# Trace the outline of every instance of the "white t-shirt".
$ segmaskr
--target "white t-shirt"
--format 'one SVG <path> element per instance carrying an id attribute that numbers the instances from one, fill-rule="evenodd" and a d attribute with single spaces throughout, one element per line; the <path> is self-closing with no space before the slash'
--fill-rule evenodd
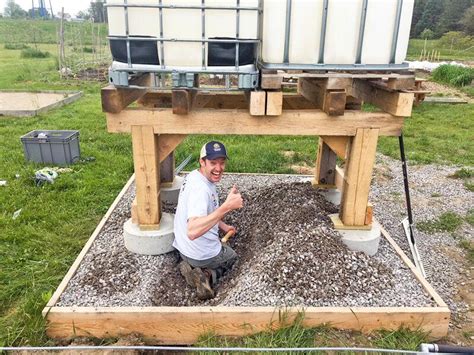
<path id="1" fill-rule="evenodd" d="M 219 254 L 221 250 L 222 246 L 218 236 L 218 224 L 216 224 L 205 234 L 194 240 L 188 239 L 187 230 L 188 220 L 193 217 L 200 217 L 207 216 L 218 208 L 219 204 L 218 196 L 215 185 L 197 170 L 194 170 L 185 177 L 180 193 L 174 221 L 174 228 L 175 238 L 172 245 L 184 255 L 195 260 L 203 260 L 211 258 Z"/>

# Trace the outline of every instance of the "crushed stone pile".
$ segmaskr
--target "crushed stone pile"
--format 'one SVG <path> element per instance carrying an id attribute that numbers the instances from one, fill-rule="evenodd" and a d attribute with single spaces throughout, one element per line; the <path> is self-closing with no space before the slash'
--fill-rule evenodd
<path id="1" fill-rule="evenodd" d="M 308 183 L 301 183 L 301 178 L 294 177 L 244 176 L 226 176 L 219 188 L 223 200 L 231 185 L 237 182 L 244 198 L 245 208 L 227 215 L 226 222 L 237 227 L 238 233 L 229 243 L 239 255 L 239 260 L 218 285 L 215 298 L 207 301 L 198 300 L 193 289 L 187 285 L 177 269 L 179 258 L 177 251 L 159 256 L 147 256 L 130 253 L 123 245 L 122 225 L 129 218 L 130 206 L 135 194 L 133 187 L 125 195 L 83 259 L 78 270 L 61 296 L 57 306 L 256 306 L 428 306 L 433 303 L 405 266 L 382 239 L 379 254 L 374 257 L 348 250 L 340 240 L 340 235 L 333 229 L 328 214 L 337 213 L 337 208 L 328 202 Z"/>

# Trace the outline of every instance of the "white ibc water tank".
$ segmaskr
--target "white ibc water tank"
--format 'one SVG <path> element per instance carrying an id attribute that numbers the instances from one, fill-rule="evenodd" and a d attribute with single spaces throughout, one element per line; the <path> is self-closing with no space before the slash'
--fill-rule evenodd
<path id="1" fill-rule="evenodd" d="M 263 0 L 263 9 L 261 59 L 264 63 L 272 65 L 284 64 L 289 65 L 376 65 L 399 64 L 405 59 L 408 43 L 414 0 Z M 152 50 L 156 52 L 156 62 L 168 68 L 195 67 L 208 67 L 209 43 L 201 43 L 201 39 L 224 38 L 257 39 L 259 26 L 257 10 L 243 10 L 201 9 L 203 2 L 199 0 L 161 0 L 164 8 L 150 7 L 159 4 L 159 0 L 108 0 L 107 5 L 130 5 L 127 11 L 122 7 L 108 6 L 109 36 L 150 37 L 157 40 L 144 45 L 138 44 L 131 50 L 146 52 Z M 204 0 L 204 7 L 249 7 L 256 8 L 259 4 L 259 0 Z M 184 6 L 196 7 L 191 9 L 177 8 Z M 170 39 L 189 40 L 189 41 L 169 41 Z M 133 5 L 143 5 L 143 7 L 133 7 Z M 123 41 L 121 49 L 126 48 Z M 165 6 L 176 6 L 171 8 Z"/>
<path id="2" fill-rule="evenodd" d="M 357 64 L 358 47 L 360 42 L 361 22 L 365 16 L 359 64 L 389 64 L 391 60 L 392 45 L 395 33 L 399 27 L 396 38 L 396 52 L 394 64 L 401 64 L 405 58 L 407 50 L 414 0 L 327 0 L 292 0 L 288 9 L 288 1 L 276 0 L 264 0 L 264 14 L 262 56 L 262 60 L 267 63 L 312 64 Z M 401 7 L 399 26 L 397 26 L 397 15 L 399 3 Z M 287 30 L 286 13 L 290 13 L 289 26 Z M 285 43 L 288 47 L 287 54 L 288 58 L 285 58 Z M 324 49 L 321 57 L 321 46 L 324 42 Z M 325 3 L 327 7 L 325 13 Z M 326 21 L 324 27 L 324 17 Z"/>

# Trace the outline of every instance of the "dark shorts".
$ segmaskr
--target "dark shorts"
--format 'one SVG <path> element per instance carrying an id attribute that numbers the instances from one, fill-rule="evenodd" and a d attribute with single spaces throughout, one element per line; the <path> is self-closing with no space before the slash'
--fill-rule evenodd
<path id="1" fill-rule="evenodd" d="M 208 259 L 202 260 L 196 260 L 188 257 L 180 253 L 182 259 L 189 263 L 193 267 L 206 268 L 211 270 L 212 274 L 212 281 L 214 286 L 217 282 L 217 281 L 223 274 L 223 273 L 231 268 L 237 259 L 237 255 L 235 251 L 230 247 L 224 244 L 219 254 L 214 257 Z"/>

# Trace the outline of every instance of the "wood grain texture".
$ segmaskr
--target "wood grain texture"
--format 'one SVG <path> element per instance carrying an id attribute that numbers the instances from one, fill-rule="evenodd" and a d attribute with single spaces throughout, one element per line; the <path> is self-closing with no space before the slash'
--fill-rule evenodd
<path id="1" fill-rule="evenodd" d="M 367 332 L 382 328 L 394 330 L 403 325 L 411 329 L 420 329 L 431 332 L 431 336 L 438 337 L 446 335 L 449 321 L 449 310 L 444 307 L 423 307 L 419 308 L 397 307 L 382 307 L 378 308 L 362 307 L 317 307 L 280 309 L 271 307 L 150 307 L 146 308 L 132 307 L 87 308 L 83 307 L 65 308 L 53 307 L 47 317 L 48 322 L 47 335 L 53 338 L 64 338 L 73 336 L 93 336 L 101 338 L 137 333 L 156 340 L 163 344 L 194 344 L 200 335 L 211 331 L 219 335 L 230 336 L 243 336 L 266 330 L 279 328 L 291 324 L 299 312 L 304 311 L 303 327 L 315 327 L 322 324 L 327 324 L 340 329 L 350 329 Z M 285 318 L 284 322 L 279 319 Z"/>
<path id="2" fill-rule="evenodd" d="M 350 138 L 346 136 L 321 136 L 320 138 L 329 146 L 331 150 L 335 152 L 339 158 L 344 159 L 346 159 L 350 140 Z"/>
<path id="3" fill-rule="evenodd" d="M 250 108 L 249 106 L 250 115 L 255 116 L 263 116 L 265 115 L 266 103 L 266 92 L 264 91 L 251 91 L 250 94 Z"/>
<path id="4" fill-rule="evenodd" d="M 315 176 L 315 180 L 318 185 L 335 185 L 335 174 L 336 160 L 337 156 L 321 138 L 318 144 L 318 150 L 316 164 Z"/>
<path id="5" fill-rule="evenodd" d="M 267 91 L 266 94 L 266 115 L 271 116 L 278 116 L 282 114 L 283 102 L 283 93 L 280 91 Z"/>
<path id="6" fill-rule="evenodd" d="M 147 89 L 118 88 L 112 85 L 108 85 L 107 87 L 101 89 L 101 96 L 102 108 L 103 112 L 108 112 L 117 113 L 121 111 L 125 108 L 130 104 L 141 97 L 147 93 Z M 150 74 L 143 74 L 141 76 L 131 80 L 130 85 L 144 86 L 148 86 L 150 84 L 151 78 Z"/>
<path id="7" fill-rule="evenodd" d="M 152 126 L 132 126 L 132 142 L 134 166 L 136 179 L 137 215 L 139 225 L 147 226 L 154 225 L 159 225 L 161 216 L 161 205 L 159 196 L 160 186 L 160 165 L 158 149 L 158 135 L 154 134 Z"/>
<path id="8" fill-rule="evenodd" d="M 193 110 L 184 118 L 173 114 L 171 109 L 151 109 L 129 108 L 117 114 L 106 113 L 108 132 L 130 132 L 131 125 L 153 125 L 154 132 L 160 134 L 230 134 L 285 135 L 320 135 L 355 136 L 357 128 L 376 128 L 380 130 L 380 135 L 387 136 L 398 136 L 405 120 L 401 117 L 395 117 L 387 113 L 377 112 L 346 111 L 345 116 L 330 116 L 319 110 L 285 111 L 280 116 L 268 117 L 254 117 L 246 110 L 219 110 L 207 109 Z"/>
<path id="9" fill-rule="evenodd" d="M 365 221 L 370 185 L 378 138 L 379 129 L 358 129 L 356 135 L 352 140 L 348 158 L 345 165 L 344 182 L 344 186 L 341 203 L 340 218 L 345 226 L 359 226 L 364 225 Z"/>

